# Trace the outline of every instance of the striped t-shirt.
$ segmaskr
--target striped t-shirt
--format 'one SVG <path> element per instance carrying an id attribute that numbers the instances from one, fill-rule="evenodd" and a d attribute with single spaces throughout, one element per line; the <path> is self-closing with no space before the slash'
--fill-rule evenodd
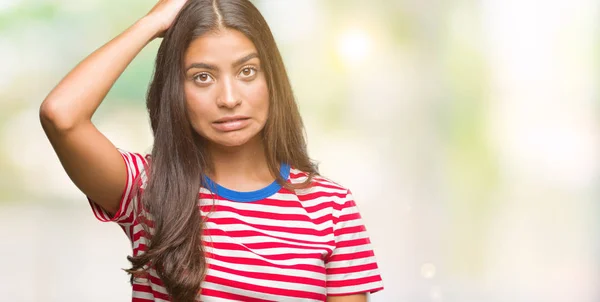
<path id="1" fill-rule="evenodd" d="M 207 271 L 198 300 L 203 301 L 325 301 L 327 296 L 336 296 L 360 293 L 372 293 L 383 289 L 382 281 L 370 242 L 356 205 L 349 190 L 323 177 L 316 176 L 309 188 L 292 191 L 286 189 L 274 182 L 265 188 L 251 192 L 238 192 L 224 188 L 208 179 L 208 188 L 201 188 L 199 194 L 199 209 L 205 220 L 203 240 L 207 265 Z M 112 217 L 94 202 L 89 201 L 95 215 L 100 221 L 113 221 L 120 225 L 132 243 L 133 255 L 143 253 L 148 242 L 141 227 L 134 214 L 134 204 L 140 200 L 136 186 L 144 187 L 147 180 L 144 170 L 150 156 L 119 150 L 127 166 L 127 184 L 117 213 Z M 171 301 L 155 270 L 150 269 L 147 277 L 132 279 L 133 302 L 152 301 Z M 307 179 L 308 174 L 284 164 L 280 170 L 283 177 L 290 183 L 300 183 Z"/>

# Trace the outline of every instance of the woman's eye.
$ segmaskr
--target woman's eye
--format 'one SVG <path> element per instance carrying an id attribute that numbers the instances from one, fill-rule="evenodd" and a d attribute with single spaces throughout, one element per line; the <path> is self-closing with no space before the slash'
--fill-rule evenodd
<path id="1" fill-rule="evenodd" d="M 252 67 L 246 67 L 242 69 L 240 73 L 242 76 L 243 77 L 251 77 L 255 75 L 256 71 L 256 69 Z"/>
<path id="2" fill-rule="evenodd" d="M 194 75 L 193 79 L 197 82 L 200 83 L 208 83 L 212 81 L 213 80 L 211 76 L 207 73 L 199 73 L 201 74 Z"/>

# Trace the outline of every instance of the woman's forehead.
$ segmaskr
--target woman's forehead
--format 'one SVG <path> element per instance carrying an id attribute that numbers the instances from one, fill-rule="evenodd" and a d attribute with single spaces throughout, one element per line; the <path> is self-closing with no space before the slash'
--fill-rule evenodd
<path id="1" fill-rule="evenodd" d="M 185 53 L 185 61 L 186 65 L 198 62 L 209 62 L 213 64 L 229 64 L 253 53 L 257 53 L 254 43 L 242 33 L 236 30 L 228 29 L 209 32 L 193 40 L 190 44 Z"/>

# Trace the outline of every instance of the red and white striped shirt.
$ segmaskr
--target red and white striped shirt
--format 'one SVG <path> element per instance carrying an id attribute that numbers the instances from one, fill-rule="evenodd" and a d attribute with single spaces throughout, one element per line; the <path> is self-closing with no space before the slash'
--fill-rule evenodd
<path id="1" fill-rule="evenodd" d="M 251 192 L 238 192 L 226 189 L 209 180 L 209 189 L 201 188 L 199 194 L 199 207 L 202 216 L 206 218 L 203 236 L 207 265 L 207 274 L 201 286 L 201 292 L 197 299 L 204 301 L 325 301 L 327 296 L 336 296 L 360 293 L 372 293 L 383 289 L 382 281 L 370 242 L 356 205 L 349 190 L 325 178 L 316 176 L 310 188 L 291 191 L 280 186 L 275 182 L 263 189 Z M 132 242 L 133 256 L 143 253 L 148 241 L 134 214 L 134 204 L 140 201 L 135 185 L 145 186 L 147 179 L 143 169 L 148 162 L 148 156 L 119 150 L 127 166 L 127 183 L 118 212 L 112 217 L 94 202 L 89 201 L 95 215 L 100 221 L 112 221 L 119 224 Z M 133 302 L 152 301 L 170 301 L 166 291 L 155 270 L 150 269 L 148 278 L 133 278 Z M 299 183 L 307 179 L 306 173 L 282 164 L 281 173 L 288 182 Z M 133 183 L 139 175 L 141 181 Z"/>

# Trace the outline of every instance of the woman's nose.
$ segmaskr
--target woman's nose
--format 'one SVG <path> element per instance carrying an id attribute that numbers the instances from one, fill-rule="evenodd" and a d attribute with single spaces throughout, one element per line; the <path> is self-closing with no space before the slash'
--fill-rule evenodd
<path id="1" fill-rule="evenodd" d="M 219 107 L 233 108 L 240 104 L 241 100 L 236 93 L 236 89 L 234 80 L 228 77 L 221 81 L 221 92 L 217 99 L 217 103 Z"/>

